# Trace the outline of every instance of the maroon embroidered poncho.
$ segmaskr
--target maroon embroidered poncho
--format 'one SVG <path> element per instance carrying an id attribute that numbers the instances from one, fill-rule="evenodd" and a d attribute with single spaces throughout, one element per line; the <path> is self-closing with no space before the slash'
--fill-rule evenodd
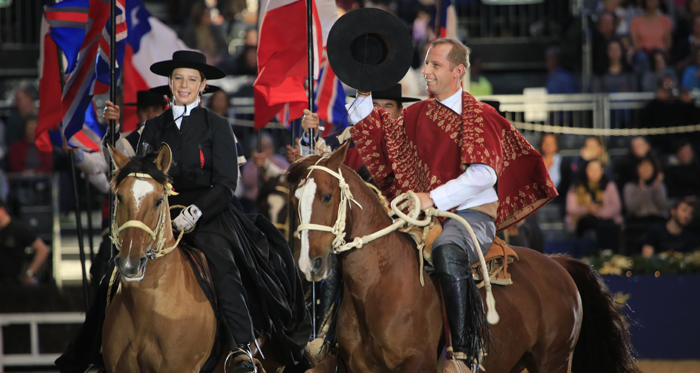
<path id="1" fill-rule="evenodd" d="M 387 198 L 392 199 L 405 191 L 429 192 L 462 174 L 470 163 L 480 163 L 488 165 L 494 169 L 498 178 L 497 187 L 499 206 L 495 222 L 498 232 L 526 217 L 555 197 L 557 192 L 550 178 L 542 157 L 507 120 L 498 114 L 495 109 L 474 99 L 470 94 L 465 92 L 462 99 L 463 109 L 461 117 L 453 111 L 433 99 L 419 102 L 408 107 L 397 120 L 392 120 L 387 113 L 374 109 L 372 113 L 353 127 L 351 133 L 357 148 L 367 167 Z"/>

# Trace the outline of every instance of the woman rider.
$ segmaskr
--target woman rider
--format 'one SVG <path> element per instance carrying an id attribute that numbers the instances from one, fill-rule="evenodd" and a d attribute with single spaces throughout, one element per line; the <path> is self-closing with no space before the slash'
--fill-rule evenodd
<path id="1" fill-rule="evenodd" d="M 225 74 L 217 68 L 206 64 L 206 56 L 196 51 L 180 51 L 173 53 L 173 59 L 152 64 L 151 70 L 155 74 L 168 77 L 172 96 L 171 107 L 160 115 L 146 121 L 136 150 L 138 157 L 157 150 L 166 142 L 172 150 L 172 164 L 169 172 L 178 195 L 169 197 L 169 204 L 187 206 L 173 218 L 173 226 L 177 231 L 195 229 L 182 239 L 202 250 L 208 260 L 218 298 L 219 310 L 226 328 L 222 332 L 232 350 L 232 358 L 237 361 L 234 373 L 254 372 L 249 346 L 256 336 L 267 332 L 276 345 L 276 361 L 291 366 L 299 361 L 311 331 L 310 318 L 304 304 L 301 286 L 290 251 L 284 238 L 270 222 L 258 216 L 246 217 L 232 205 L 238 174 L 236 147 L 234 136 L 228 121 L 199 105 L 208 79 L 224 78 Z M 257 310 L 251 317 L 250 306 Z"/>

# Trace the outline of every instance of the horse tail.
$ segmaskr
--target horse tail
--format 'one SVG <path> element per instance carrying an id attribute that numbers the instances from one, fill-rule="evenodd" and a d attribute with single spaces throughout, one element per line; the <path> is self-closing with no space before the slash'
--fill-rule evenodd
<path id="1" fill-rule="evenodd" d="M 600 275 L 591 266 L 567 256 L 557 256 L 552 258 L 565 268 L 573 279 L 578 289 L 582 301 L 583 317 L 579 338 L 574 351 L 572 369 L 572 373 L 585 373 L 589 372 L 606 373 L 639 373 L 629 332 L 624 324 L 624 315 L 617 310 L 615 301 Z"/>

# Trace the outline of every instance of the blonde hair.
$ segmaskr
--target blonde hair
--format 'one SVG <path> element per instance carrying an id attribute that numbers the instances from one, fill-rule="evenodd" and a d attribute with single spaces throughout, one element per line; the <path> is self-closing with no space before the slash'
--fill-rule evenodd
<path id="1" fill-rule="evenodd" d="M 470 66 L 469 59 L 470 49 L 463 44 L 459 40 L 452 38 L 441 38 L 432 42 L 430 46 L 431 47 L 438 45 L 449 45 L 452 47 L 447 57 L 451 64 L 452 64 L 451 69 L 453 69 L 457 66 L 461 64 L 465 67 L 465 71 L 460 76 L 460 81 L 466 72 L 466 71 Z"/>

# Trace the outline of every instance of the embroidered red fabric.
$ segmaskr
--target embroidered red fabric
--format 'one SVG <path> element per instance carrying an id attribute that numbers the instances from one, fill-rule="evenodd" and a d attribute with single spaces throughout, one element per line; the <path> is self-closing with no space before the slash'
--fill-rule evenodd
<path id="1" fill-rule="evenodd" d="M 514 127 L 491 106 L 481 103 L 465 92 L 462 98 L 463 112 L 461 116 L 433 99 L 422 101 L 408 107 L 399 119 L 393 121 L 386 112 L 381 113 L 376 109 L 351 129 L 352 138 L 367 167 L 387 198 L 391 199 L 405 191 L 428 192 L 461 175 L 469 164 L 480 163 L 491 166 L 498 176 L 497 191 L 499 198 L 496 227 L 500 231 L 521 220 L 558 195 L 541 156 Z"/>

